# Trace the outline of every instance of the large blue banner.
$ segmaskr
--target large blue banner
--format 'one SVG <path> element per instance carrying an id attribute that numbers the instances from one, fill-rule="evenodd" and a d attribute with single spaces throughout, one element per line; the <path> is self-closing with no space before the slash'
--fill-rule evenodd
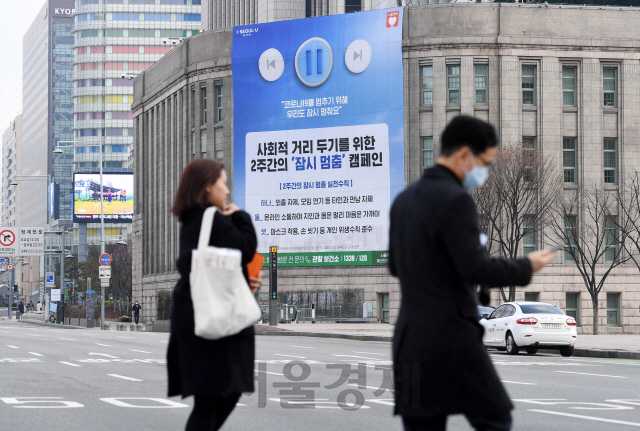
<path id="1" fill-rule="evenodd" d="M 388 246 L 389 210 L 392 200 L 404 187 L 404 118 L 402 52 L 402 8 L 235 27 L 232 54 L 234 108 L 234 201 L 252 215 L 259 239 L 259 252 L 266 252 L 269 245 L 278 245 L 281 252 L 303 255 L 301 264 L 340 264 L 332 260 L 366 259 L 372 255 L 360 252 L 386 250 Z"/>

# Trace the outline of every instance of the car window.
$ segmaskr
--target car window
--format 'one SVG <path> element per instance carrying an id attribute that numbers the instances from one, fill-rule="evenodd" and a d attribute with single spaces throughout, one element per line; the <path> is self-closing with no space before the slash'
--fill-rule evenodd
<path id="1" fill-rule="evenodd" d="M 520 308 L 524 314 L 559 314 L 563 315 L 565 313 L 557 307 L 547 304 L 520 304 Z"/>
<path id="2" fill-rule="evenodd" d="M 506 307 L 507 306 L 503 305 L 499 307 L 491 314 L 490 319 L 494 319 L 499 318 L 501 317 Z"/>
<path id="3" fill-rule="evenodd" d="M 507 305 L 507 306 L 502 316 L 502 317 L 506 317 L 513 316 L 515 312 L 516 311 L 514 306 L 510 305 Z"/>

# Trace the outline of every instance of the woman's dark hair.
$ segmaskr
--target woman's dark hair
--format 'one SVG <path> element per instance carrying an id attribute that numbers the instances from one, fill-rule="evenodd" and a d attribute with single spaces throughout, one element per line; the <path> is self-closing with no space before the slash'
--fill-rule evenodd
<path id="1" fill-rule="evenodd" d="M 457 116 L 447 125 L 441 136 L 441 154 L 446 157 L 450 156 L 464 146 L 468 146 L 474 155 L 482 154 L 487 148 L 497 146 L 497 139 L 494 127 L 488 123 L 470 116 Z"/>
<path id="2" fill-rule="evenodd" d="M 220 162 L 209 159 L 197 159 L 190 162 L 185 168 L 182 174 L 175 199 L 171 210 L 174 216 L 178 218 L 180 222 L 185 222 L 190 218 L 199 210 L 208 206 L 206 187 L 215 183 L 221 175 L 224 165 Z"/>

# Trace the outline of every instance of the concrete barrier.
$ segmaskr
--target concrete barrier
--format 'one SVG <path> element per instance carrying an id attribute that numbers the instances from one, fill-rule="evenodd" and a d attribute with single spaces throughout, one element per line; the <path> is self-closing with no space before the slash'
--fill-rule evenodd
<path id="1" fill-rule="evenodd" d="M 137 328 L 135 324 L 130 324 L 129 327 L 129 331 L 133 332 L 137 331 Z"/>
<path id="2" fill-rule="evenodd" d="M 22 319 L 28 321 L 36 321 L 45 322 L 45 316 L 46 315 L 33 312 L 28 312 L 30 313 L 25 313 L 22 315 Z"/>
<path id="3" fill-rule="evenodd" d="M 154 326 L 152 322 L 146 322 L 145 325 L 145 331 L 148 332 L 153 332 Z"/>

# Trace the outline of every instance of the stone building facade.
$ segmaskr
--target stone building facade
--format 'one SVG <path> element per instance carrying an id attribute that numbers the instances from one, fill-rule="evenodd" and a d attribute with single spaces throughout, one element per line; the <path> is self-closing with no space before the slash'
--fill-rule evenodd
<path id="1" fill-rule="evenodd" d="M 460 113 L 490 121 L 497 129 L 501 143 L 530 142 L 557 161 L 558 169 L 573 172 L 564 189 L 571 190 L 578 181 L 601 181 L 612 159 L 618 179 L 637 165 L 639 158 L 637 116 L 640 112 L 640 30 L 630 17 L 640 13 L 640 8 L 598 7 L 479 3 L 451 5 L 431 5 L 407 8 L 404 16 L 403 69 L 405 113 L 405 183 L 412 184 L 438 155 L 441 132 L 449 120 Z M 187 40 L 135 80 L 133 110 L 134 114 L 136 193 L 134 227 L 134 296 L 142 300 L 146 319 L 155 319 L 157 291 L 171 289 L 175 284 L 179 226 L 169 212 L 182 168 L 193 158 L 206 157 L 223 160 L 233 179 L 233 79 L 231 66 L 232 30 L 204 32 Z M 387 311 L 391 324 L 396 320 L 401 298 L 398 284 L 385 267 L 322 267 L 314 268 L 283 268 L 279 273 L 279 291 L 318 292 L 342 288 L 362 289 L 362 302 L 372 302 L 375 316 Z M 517 300 L 534 299 L 555 304 L 579 317 L 581 333 L 592 331 L 592 303 L 576 268 L 559 254 L 556 260 L 525 289 L 518 289 Z M 634 265 L 621 265 L 609 278 L 599 298 L 600 333 L 638 333 L 640 329 L 640 274 Z M 203 123 L 202 112 L 204 108 L 214 116 Z M 616 184 L 606 186 L 615 193 Z M 539 239 L 535 246 L 545 246 Z"/>

